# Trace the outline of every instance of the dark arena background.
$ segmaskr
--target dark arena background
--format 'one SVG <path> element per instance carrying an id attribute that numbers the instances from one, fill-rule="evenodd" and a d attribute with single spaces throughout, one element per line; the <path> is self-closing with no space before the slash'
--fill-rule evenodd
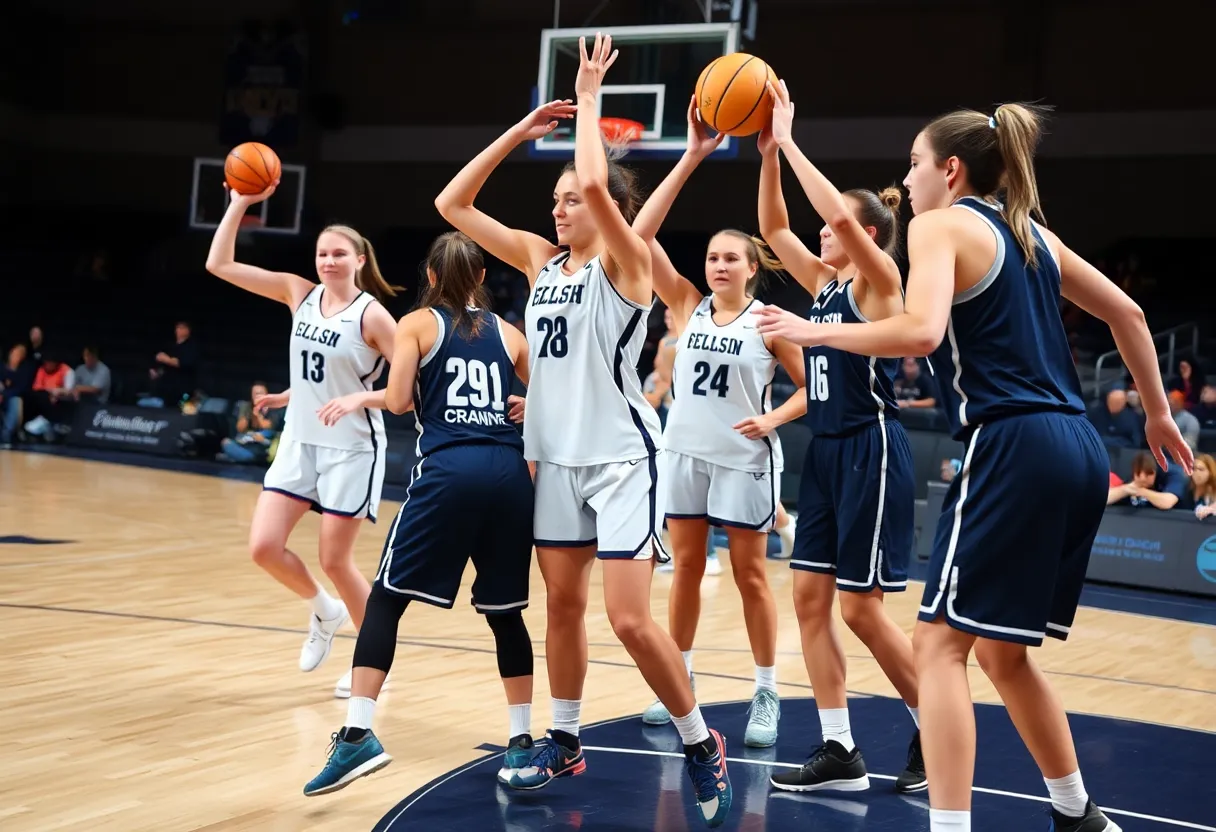
<path id="1" fill-rule="evenodd" d="M 317 233 L 331 222 L 354 226 L 374 244 L 384 276 L 406 289 L 386 305 L 397 320 L 416 304 L 427 245 L 447 229 L 434 199 L 465 163 L 543 100 L 572 97 L 578 35 L 611 32 L 622 55 L 606 78 L 601 114 L 641 124 L 642 136 L 624 159 L 649 193 L 684 151 L 686 106 L 702 67 L 735 50 L 762 57 L 786 83 L 797 106 L 793 137 L 840 190 L 900 185 L 917 131 L 936 114 L 1024 100 L 1053 107 L 1036 164 L 1046 223 L 1144 308 L 1178 425 L 1205 466 L 1216 452 L 1216 88 L 1208 71 L 1216 4 L 1202 0 L 277 0 L 38 0 L 8 5 L 0 32 L 0 205 L 3 209 L 0 436 L 0 625 L 7 634 L 0 699 L 7 740 L 0 755 L 0 828 L 6 832 L 236 830 L 689 830 L 702 828 L 674 727 L 645 727 L 639 716 L 654 698 L 609 625 L 597 566 L 588 604 L 589 667 L 582 714 L 588 773 L 527 794 L 497 784 L 508 729 L 492 636 L 468 601 L 469 569 L 453 611 L 413 603 L 402 620 L 393 671 L 376 715 L 376 733 L 395 757 L 391 766 L 331 796 L 303 797 L 347 711 L 332 684 L 350 665 L 356 631 L 343 628 L 322 673 L 300 673 L 294 656 L 308 629 L 303 608 L 250 561 L 249 522 L 283 425 L 280 408 L 256 431 L 249 402 L 290 385 L 288 310 L 212 276 L 203 266 L 225 206 L 223 160 L 239 143 L 267 144 L 282 160 L 281 186 L 241 224 L 236 259 L 313 280 Z M 1127 832 L 1216 831 L 1216 521 L 1202 511 L 1204 488 L 1174 470 L 1151 486 L 1179 500 L 1106 509 L 1071 638 L 1033 651 L 1067 708 L 1089 793 Z M 867 752 L 868 792 L 776 792 L 768 775 L 802 763 L 821 738 L 791 599 L 789 552 L 773 532 L 766 569 L 778 609 L 777 687 L 782 699 L 781 738 L 770 749 L 744 747 L 753 666 L 724 536 L 713 537 L 723 567 L 703 579 L 695 690 L 709 723 L 724 733 L 735 795 L 727 830 L 928 830 L 928 795 L 893 791 L 907 751 L 908 713 L 868 650 L 838 619 L 847 658 L 852 730 Z M 758 150 L 754 136 L 730 139 L 690 177 L 658 236 L 676 266 L 703 290 L 706 240 L 722 227 L 757 233 Z M 977 831 L 1046 830 L 1050 806 L 1042 779 L 975 658 L 969 668 L 979 739 L 973 805 Z M 890 615 L 911 634 L 938 515 L 965 448 L 948 436 L 935 385 L 949 382 L 909 356 L 897 381 L 916 467 L 916 547 L 909 591 L 888 597 Z M 1061 311 L 1090 414 L 1109 450 L 1112 490 L 1129 481 L 1145 444 L 1141 401 L 1105 325 L 1065 301 Z M 563 131 L 515 149 L 484 186 L 477 206 L 505 223 L 554 240 L 552 186 L 573 154 L 572 136 Z M 358 569 L 370 578 L 417 461 L 414 416 L 386 414 L 385 484 L 376 525 L 364 524 L 354 550 Z M 537 658 L 532 730 L 539 738 L 550 720 L 544 582 L 534 564 L 526 618 Z M 496 313 L 521 330 L 529 283 L 523 274 L 489 257 L 484 279 Z M 810 428 L 798 419 L 777 429 L 786 452 L 781 501 L 793 512 Z M 814 249 L 823 223 L 787 170 L 783 182 L 793 230 Z M 804 314 L 811 301 L 792 279 L 777 275 L 760 297 Z M 650 380 L 666 325 L 656 299 L 637 375 Z M 309 512 L 290 541 L 316 575 L 319 515 Z M 672 573 L 656 570 L 650 608 L 665 629 Z M 779 369 L 774 405 L 795 390 Z"/>

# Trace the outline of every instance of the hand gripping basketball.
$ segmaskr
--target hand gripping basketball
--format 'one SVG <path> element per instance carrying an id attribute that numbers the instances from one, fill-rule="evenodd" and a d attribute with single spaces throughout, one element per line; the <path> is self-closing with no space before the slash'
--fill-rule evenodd
<path id="1" fill-rule="evenodd" d="M 598 33 L 590 57 L 586 50 L 585 38 L 579 37 L 580 66 L 576 77 L 575 86 L 576 96 L 590 95 L 595 96 L 599 91 L 605 74 L 618 57 L 619 50 L 611 50 L 612 36 Z"/>

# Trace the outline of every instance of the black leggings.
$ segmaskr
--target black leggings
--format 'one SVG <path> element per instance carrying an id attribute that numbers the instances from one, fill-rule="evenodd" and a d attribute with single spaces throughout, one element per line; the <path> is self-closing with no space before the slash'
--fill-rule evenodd
<path id="1" fill-rule="evenodd" d="M 390 592 L 377 582 L 373 585 L 367 603 L 363 625 L 360 629 L 354 652 L 353 666 L 374 668 L 388 674 L 394 659 L 399 622 L 410 599 Z M 531 642 L 521 611 L 517 609 L 505 612 L 487 614 L 486 618 L 495 638 L 499 671 L 502 679 L 533 675 L 534 661 Z"/>

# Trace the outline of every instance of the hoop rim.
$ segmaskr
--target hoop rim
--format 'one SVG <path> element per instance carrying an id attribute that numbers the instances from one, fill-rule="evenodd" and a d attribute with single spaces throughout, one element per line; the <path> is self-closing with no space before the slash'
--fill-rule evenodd
<path id="1" fill-rule="evenodd" d="M 598 121 L 601 134 L 611 141 L 617 142 L 621 141 L 632 143 L 641 139 L 645 130 L 645 124 L 631 119 L 620 117 L 600 117 Z"/>

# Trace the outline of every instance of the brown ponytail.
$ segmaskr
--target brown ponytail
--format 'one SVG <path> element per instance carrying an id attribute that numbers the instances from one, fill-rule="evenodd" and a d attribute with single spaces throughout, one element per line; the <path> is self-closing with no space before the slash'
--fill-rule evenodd
<path id="1" fill-rule="evenodd" d="M 898 249 L 900 241 L 900 230 L 899 211 L 902 200 L 902 192 L 892 185 L 876 193 L 866 189 L 853 189 L 843 193 L 858 203 L 857 220 L 862 226 L 875 228 L 875 242 L 878 247 L 890 256 L 894 256 Z"/>
<path id="2" fill-rule="evenodd" d="M 471 238 L 459 231 L 451 231 L 436 237 L 429 249 L 422 269 L 435 277 L 432 284 L 429 275 L 425 275 L 424 289 L 417 308 L 434 307 L 443 308 L 452 315 L 454 330 L 463 337 L 469 337 L 480 332 L 486 316 L 474 317 L 468 311 L 469 306 L 488 311 L 490 307 L 490 300 L 483 283 L 484 273 L 484 257 L 482 251 Z"/>
<path id="3" fill-rule="evenodd" d="M 991 116 L 972 110 L 960 110 L 939 117 L 930 123 L 923 131 L 933 149 L 938 165 L 955 156 L 965 165 L 968 184 L 983 197 L 991 197 L 1004 190 L 1004 214 L 1028 264 L 1035 267 L 1038 262 L 1038 253 L 1031 222 L 1032 218 L 1044 223 L 1034 167 L 1034 154 L 1041 136 L 1046 109 L 1022 104 L 1002 104 Z"/>
<path id="4" fill-rule="evenodd" d="M 322 234 L 330 232 L 339 234 L 347 238 L 355 248 L 356 253 L 365 257 L 365 263 L 355 275 L 356 287 L 371 294 L 384 305 L 389 297 L 395 297 L 404 288 L 389 283 L 381 273 L 373 246 L 369 241 L 353 228 L 342 225 L 331 225 L 322 230 Z"/>
<path id="5" fill-rule="evenodd" d="M 780 261 L 773 253 L 765 241 L 761 238 L 736 229 L 723 229 L 714 236 L 727 235 L 744 242 L 747 260 L 749 265 L 757 267 L 757 271 L 747 283 L 746 292 L 753 296 L 756 291 L 763 283 L 765 272 L 781 272 L 784 267 Z"/>

